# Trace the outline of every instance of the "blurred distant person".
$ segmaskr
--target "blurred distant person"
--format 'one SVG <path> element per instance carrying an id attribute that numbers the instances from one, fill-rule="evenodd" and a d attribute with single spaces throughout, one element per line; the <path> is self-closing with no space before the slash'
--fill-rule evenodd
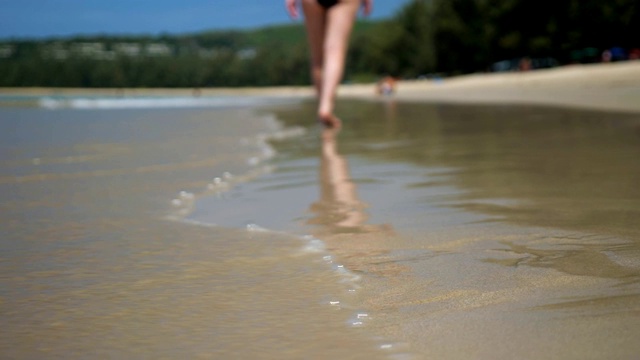
<path id="1" fill-rule="evenodd" d="M 532 70 L 532 62 L 530 58 L 529 57 L 525 57 L 521 59 L 520 60 L 518 66 L 519 71 L 528 71 Z"/>
<path id="2" fill-rule="evenodd" d="M 395 93 L 396 85 L 396 79 L 390 76 L 386 76 L 379 81 L 378 82 L 376 88 L 378 94 L 381 95 L 391 95 Z"/>
<path id="3" fill-rule="evenodd" d="M 364 15 L 369 15 L 372 9 L 373 0 L 285 0 L 285 6 L 291 17 L 295 19 L 299 17 L 298 8 L 300 4 L 304 15 L 311 58 L 311 74 L 319 104 L 317 112 L 318 120 L 327 127 L 340 127 L 341 123 L 334 113 L 335 101 L 338 86 L 343 75 L 349 39 L 358 10 L 362 6 Z"/>

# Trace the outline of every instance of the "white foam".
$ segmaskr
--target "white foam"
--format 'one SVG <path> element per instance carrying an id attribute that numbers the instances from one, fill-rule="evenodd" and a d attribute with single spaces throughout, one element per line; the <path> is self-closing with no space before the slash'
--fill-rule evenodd
<path id="1" fill-rule="evenodd" d="M 325 244 L 322 240 L 308 236 L 303 236 L 303 240 L 305 240 L 306 244 L 303 249 L 303 252 L 310 253 L 318 253 L 325 252 L 326 248 Z"/>
<path id="2" fill-rule="evenodd" d="M 268 232 L 269 230 L 260 226 L 256 224 L 247 224 L 246 227 L 247 230 L 251 232 Z"/>
<path id="3" fill-rule="evenodd" d="M 40 107 L 48 109 L 59 109 L 63 108 L 78 109 L 140 109 L 163 108 L 193 108 L 204 107 L 208 108 L 237 107 L 255 106 L 272 103 L 276 100 L 262 97 L 241 97 L 220 96 L 216 97 L 101 97 L 81 98 L 75 97 L 53 98 L 49 97 L 39 99 L 38 104 Z"/>

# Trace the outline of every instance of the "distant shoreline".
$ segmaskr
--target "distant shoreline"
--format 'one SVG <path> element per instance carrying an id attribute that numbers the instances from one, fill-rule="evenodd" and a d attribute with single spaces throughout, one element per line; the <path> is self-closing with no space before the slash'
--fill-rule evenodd
<path id="1" fill-rule="evenodd" d="M 474 74 L 436 80 L 400 81 L 394 98 L 401 101 L 444 103 L 503 104 L 541 105 L 610 111 L 640 113 L 640 60 L 603 64 L 576 65 L 522 72 Z M 373 87 L 352 86 L 343 88 L 341 92 L 344 96 L 363 97 L 373 97 Z"/>
<path id="2" fill-rule="evenodd" d="M 12 88 L 4 88 L 0 87 L 0 95 L 9 96 L 13 95 L 18 96 L 54 96 L 58 95 L 69 96 L 80 96 L 84 95 L 99 96 L 165 96 L 169 97 L 178 96 L 190 97 L 203 96 L 258 96 L 281 97 L 310 97 L 313 95 L 312 88 L 307 86 L 292 87 L 285 86 L 281 87 L 254 87 L 222 88 L 60 88 L 34 87 Z"/>
<path id="3" fill-rule="evenodd" d="M 611 111 L 640 113 L 640 61 L 603 64 L 576 65 L 526 72 L 475 74 L 447 78 L 440 80 L 407 80 L 398 82 L 397 92 L 391 98 L 400 101 L 425 102 L 545 105 Z M 101 95 L 108 96 L 256 96 L 283 98 L 313 98 L 313 89 L 309 86 L 284 86 L 280 87 L 215 88 L 142 88 L 110 89 L 86 88 L 0 88 L 0 95 L 9 96 Z M 375 84 L 342 85 L 339 91 L 340 97 L 376 100 L 382 98 L 375 94 Z"/>

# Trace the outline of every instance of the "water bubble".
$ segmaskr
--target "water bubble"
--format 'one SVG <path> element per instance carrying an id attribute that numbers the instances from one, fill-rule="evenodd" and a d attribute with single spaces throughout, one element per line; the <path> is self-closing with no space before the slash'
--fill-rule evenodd
<path id="1" fill-rule="evenodd" d="M 255 224 L 251 223 L 253 224 L 246 224 L 248 225 L 246 227 L 248 231 L 252 231 L 261 232 L 267 231 L 266 229 L 259 226 L 260 225 Z"/>
<path id="2" fill-rule="evenodd" d="M 363 312 L 359 312 L 355 314 L 355 316 L 350 319 L 349 322 L 352 326 L 363 326 L 366 319 L 368 319 L 368 314 L 367 314 Z"/>
<path id="3" fill-rule="evenodd" d="M 347 269 L 341 264 L 335 264 L 333 267 L 335 271 L 339 273 L 340 274 L 345 275 L 349 273 Z"/>
<path id="4" fill-rule="evenodd" d="M 391 344 L 384 344 L 380 346 L 380 349 L 390 349 L 394 346 Z"/>
<path id="5" fill-rule="evenodd" d="M 194 199 L 194 194 L 186 191 L 181 191 L 179 194 L 180 198 L 187 200 L 191 200 Z"/>
<path id="6" fill-rule="evenodd" d="M 213 179 L 213 184 L 218 185 L 222 183 L 222 179 L 218 177 L 217 177 Z"/>
<path id="7" fill-rule="evenodd" d="M 229 179 L 233 178 L 233 175 L 232 174 L 228 172 L 224 172 L 223 175 L 223 176 L 225 179 Z"/>
<path id="8" fill-rule="evenodd" d="M 306 251 L 311 252 L 316 252 L 314 253 L 323 252 L 325 249 L 325 245 L 323 241 L 318 239 L 312 239 L 310 240 L 309 240 L 307 245 L 305 248 Z"/>
<path id="9" fill-rule="evenodd" d="M 171 203 L 172 203 L 172 205 L 177 207 L 182 206 L 182 201 L 179 199 L 173 199 Z"/>
<path id="10" fill-rule="evenodd" d="M 260 163 L 260 159 L 257 157 L 252 157 L 247 160 L 249 161 L 247 161 L 250 166 L 255 166 L 259 164 Z"/>

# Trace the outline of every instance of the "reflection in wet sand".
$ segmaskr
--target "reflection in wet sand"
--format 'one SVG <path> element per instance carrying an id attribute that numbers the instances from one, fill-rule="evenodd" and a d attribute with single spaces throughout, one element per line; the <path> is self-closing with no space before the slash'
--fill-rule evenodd
<path id="1" fill-rule="evenodd" d="M 321 135 L 321 153 L 319 167 L 319 177 L 320 199 L 310 206 L 314 216 L 306 222 L 315 228 L 314 232 L 325 242 L 329 251 L 351 272 L 377 277 L 378 285 L 385 289 L 380 296 L 397 294 L 407 287 L 400 280 L 411 269 L 403 263 L 406 259 L 406 254 L 393 253 L 393 239 L 397 236 L 389 224 L 370 224 L 365 210 L 368 206 L 359 198 L 356 183 L 352 179 L 347 159 L 338 152 L 338 131 L 325 129 Z M 397 342 L 391 347 L 396 351 L 412 353 L 409 343 Z M 372 310 L 380 310 L 371 304 L 370 298 L 363 291 L 360 295 L 360 302 Z M 428 252 L 410 255 L 417 261 L 432 255 Z M 397 304 L 397 297 L 391 301 L 385 302 L 385 306 Z M 394 335 L 388 338 L 398 340 Z"/>
<path id="2" fill-rule="evenodd" d="M 356 192 L 356 187 L 350 176 L 347 160 L 338 153 L 337 135 L 338 130 L 330 129 L 325 129 L 322 134 L 320 166 L 319 172 L 320 200 L 311 206 L 311 210 L 318 215 L 308 222 L 312 224 L 323 225 L 329 228 L 332 232 L 345 231 L 355 231 L 364 224 L 367 218 L 364 212 L 365 205 L 359 199 Z"/>
<path id="3" fill-rule="evenodd" d="M 340 220 L 323 222 L 337 235 L 327 237 L 330 249 L 346 259 L 345 265 L 362 273 L 365 284 L 359 296 L 373 317 L 369 325 L 385 337 L 407 342 L 424 358 L 447 359 L 631 358 L 638 353 L 640 274 L 640 190 L 640 139 L 637 134 L 639 115 L 567 110 L 532 106 L 458 106 L 434 104 L 400 104 L 354 102 L 343 104 L 345 123 L 341 133 L 341 153 L 350 159 L 350 172 L 357 181 L 358 198 L 367 200 L 365 223 L 391 222 L 395 232 L 338 233 Z M 322 200 L 341 204 L 334 191 L 325 191 Z M 336 183 L 321 165 L 323 187 Z M 323 157 L 323 162 L 342 163 L 337 156 Z M 316 221 L 323 214 L 315 204 Z"/>

